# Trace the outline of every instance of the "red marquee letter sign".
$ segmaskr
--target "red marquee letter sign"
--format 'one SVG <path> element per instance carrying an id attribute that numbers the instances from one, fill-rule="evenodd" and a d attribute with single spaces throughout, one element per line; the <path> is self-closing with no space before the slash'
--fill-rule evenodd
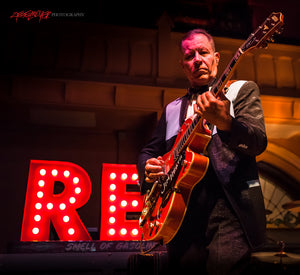
<path id="1" fill-rule="evenodd" d="M 91 183 L 88 174 L 79 166 L 69 162 L 53 161 L 32 160 L 30 165 L 26 196 L 21 235 L 21 241 L 44 241 L 49 240 L 50 226 L 51 221 L 60 239 L 65 241 L 74 240 L 91 240 L 90 236 L 77 213 L 76 209 L 84 205 L 89 199 L 91 192 Z M 54 192 L 56 186 L 60 186 L 60 192 Z"/>
<path id="2" fill-rule="evenodd" d="M 100 240 L 140 240 L 141 236 L 141 229 L 138 222 L 139 217 L 142 210 L 143 202 L 143 196 L 140 195 L 139 187 L 137 183 L 138 177 L 135 165 L 115 164 L 103 164 L 102 175 L 101 198 L 101 217 Z"/>

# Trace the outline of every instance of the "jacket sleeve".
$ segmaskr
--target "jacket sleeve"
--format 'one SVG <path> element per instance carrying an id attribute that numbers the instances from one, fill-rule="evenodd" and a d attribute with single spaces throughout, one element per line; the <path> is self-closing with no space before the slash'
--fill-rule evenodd
<path id="1" fill-rule="evenodd" d="M 234 112 L 235 116 L 232 121 L 232 126 L 230 131 L 228 132 L 217 130 L 222 141 L 228 145 L 232 149 L 247 155 L 254 156 L 261 154 L 265 149 L 267 145 L 267 138 L 265 128 L 263 111 L 260 99 L 260 93 L 259 88 L 256 83 L 252 81 L 247 81 L 240 89 L 236 98 L 233 103 Z"/>
<path id="2" fill-rule="evenodd" d="M 147 183 L 144 181 L 145 177 L 145 169 L 146 161 L 151 158 L 155 158 L 159 156 L 163 156 L 166 152 L 165 138 L 166 126 L 166 111 L 165 108 L 158 123 L 154 131 L 150 140 L 146 146 L 142 149 L 138 157 L 137 165 L 137 169 L 139 177 L 139 181 L 141 190 L 141 194 L 145 194 L 148 189 L 151 189 L 152 185 L 152 184 Z"/>

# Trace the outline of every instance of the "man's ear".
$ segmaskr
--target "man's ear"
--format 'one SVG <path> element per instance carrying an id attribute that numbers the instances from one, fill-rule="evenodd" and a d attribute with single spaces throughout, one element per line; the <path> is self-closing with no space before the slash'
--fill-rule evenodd
<path id="1" fill-rule="evenodd" d="M 215 52 L 214 55 L 216 64 L 218 65 L 219 64 L 220 56 L 219 52 Z"/>

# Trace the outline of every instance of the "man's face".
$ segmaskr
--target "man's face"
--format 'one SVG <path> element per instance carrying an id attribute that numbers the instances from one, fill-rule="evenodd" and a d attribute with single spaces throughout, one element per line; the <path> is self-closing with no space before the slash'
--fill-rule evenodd
<path id="1" fill-rule="evenodd" d="M 210 83 L 216 76 L 217 72 L 217 68 L 219 61 L 219 53 L 214 51 L 211 44 L 206 36 L 202 34 L 196 34 L 182 42 L 182 58 L 180 62 L 183 68 L 183 70 L 189 81 L 192 87 L 202 86 Z"/>

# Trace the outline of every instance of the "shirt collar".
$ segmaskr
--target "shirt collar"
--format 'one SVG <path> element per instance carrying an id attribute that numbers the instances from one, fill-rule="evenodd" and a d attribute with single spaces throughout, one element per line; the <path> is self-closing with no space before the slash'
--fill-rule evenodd
<path id="1" fill-rule="evenodd" d="M 190 99 L 196 95 L 202 94 L 203 93 L 209 90 L 210 90 L 211 86 L 213 86 L 216 82 L 216 78 L 214 78 L 209 85 L 206 85 L 198 87 L 189 87 L 188 90 L 188 98 Z"/>
<path id="2" fill-rule="evenodd" d="M 190 99 L 194 98 L 198 95 L 203 93 L 209 90 L 209 86 L 207 85 L 199 87 L 189 87 L 188 90 L 188 98 Z"/>

